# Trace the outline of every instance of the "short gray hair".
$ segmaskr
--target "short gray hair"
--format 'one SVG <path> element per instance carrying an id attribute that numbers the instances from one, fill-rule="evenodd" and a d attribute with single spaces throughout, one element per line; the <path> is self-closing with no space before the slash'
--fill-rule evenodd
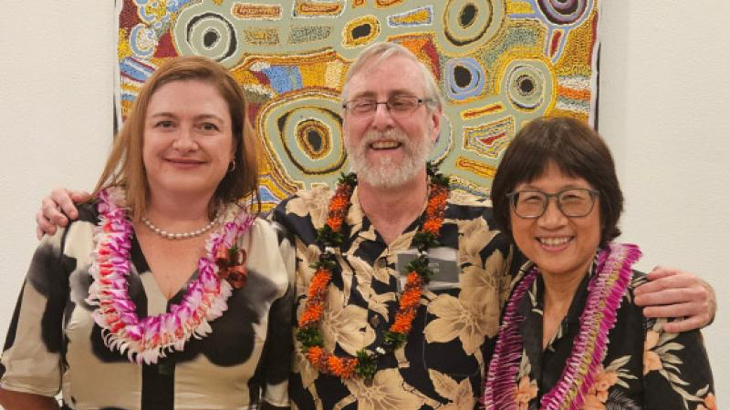
<path id="1" fill-rule="evenodd" d="M 431 109 L 436 108 L 441 109 L 443 105 L 443 100 L 440 91 L 433 74 L 426 65 L 421 62 L 410 50 L 399 44 L 391 42 L 377 42 L 365 48 L 359 55 L 350 67 L 346 76 L 341 95 L 341 99 L 343 104 L 347 101 L 348 91 L 348 84 L 352 77 L 362 70 L 367 65 L 376 66 L 388 59 L 399 56 L 404 57 L 418 64 L 420 68 L 425 87 L 425 96 L 430 102 L 427 106 Z"/>

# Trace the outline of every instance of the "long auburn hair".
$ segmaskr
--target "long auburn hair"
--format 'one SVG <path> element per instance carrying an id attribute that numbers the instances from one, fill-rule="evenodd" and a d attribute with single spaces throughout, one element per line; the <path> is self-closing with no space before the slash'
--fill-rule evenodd
<path id="1" fill-rule="evenodd" d="M 149 191 L 149 186 L 143 160 L 144 126 L 147 109 L 152 95 L 163 85 L 177 81 L 202 81 L 215 86 L 222 97 L 227 102 L 232 122 L 235 168 L 226 174 L 217 187 L 208 209 L 209 218 L 213 218 L 217 207 L 224 203 L 235 203 L 245 198 L 249 200 L 249 212 L 260 213 L 261 203 L 258 191 L 259 179 L 256 139 L 252 128 L 246 117 L 246 103 L 242 90 L 236 81 L 223 66 L 206 58 L 197 56 L 182 56 L 170 60 L 156 70 L 143 86 L 120 132 L 116 135 L 111 152 L 93 193 L 94 198 L 101 190 L 111 187 L 124 187 L 126 194 L 126 204 L 134 221 L 138 221 L 145 212 Z"/>

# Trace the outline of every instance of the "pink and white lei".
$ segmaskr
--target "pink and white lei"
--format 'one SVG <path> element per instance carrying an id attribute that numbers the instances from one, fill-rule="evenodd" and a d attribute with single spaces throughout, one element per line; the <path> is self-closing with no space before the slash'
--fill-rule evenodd
<path id="1" fill-rule="evenodd" d="M 558 383 L 541 398 L 540 409 L 582 409 L 587 391 L 595 382 L 596 374 L 606 354 L 608 342 L 608 333 L 615 326 L 617 312 L 632 275 L 631 267 L 641 256 L 641 252 L 636 245 L 629 244 L 609 243 L 598 255 L 596 273 L 591 279 L 588 286 L 589 295 L 583 312 L 580 319 L 580 330 L 574 341 L 572 351 L 566 363 Z M 517 286 L 506 307 L 503 325 L 500 330 L 499 338 L 489 367 L 483 400 L 483 404 L 486 409 L 517 409 L 518 405 L 515 401 L 517 386 L 516 378 L 518 374 L 523 351 L 523 347 L 518 324 L 525 320 L 517 311 L 517 306 L 539 273 L 539 269 L 535 266 Z"/>
<path id="2" fill-rule="evenodd" d="M 137 315 L 135 303 L 129 298 L 127 277 L 131 267 L 130 257 L 132 226 L 122 205 L 124 201 L 124 192 L 117 187 L 99 192 L 99 223 L 94 234 L 95 247 L 91 254 L 93 261 L 89 271 L 94 280 L 90 287 L 87 303 L 97 307 L 93 313 L 94 320 L 102 329 L 102 333 L 106 346 L 127 354 L 128 360 L 138 363 L 155 363 L 168 352 L 175 350 L 181 351 L 190 337 L 203 338 L 212 331 L 209 322 L 219 318 L 227 308 L 227 300 L 232 293 L 232 285 L 218 277 L 219 267 L 214 261 L 220 246 L 230 249 L 235 246 L 236 239 L 248 230 L 255 218 L 241 210 L 232 220 L 223 224 L 222 228 L 210 235 L 205 245 L 206 253 L 198 262 L 198 278 L 187 286 L 186 292 L 181 303 L 171 305 L 167 313 L 140 319 Z"/>

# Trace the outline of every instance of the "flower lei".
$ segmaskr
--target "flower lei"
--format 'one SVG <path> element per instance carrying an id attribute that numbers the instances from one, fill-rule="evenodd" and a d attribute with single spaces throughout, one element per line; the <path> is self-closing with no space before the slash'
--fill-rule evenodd
<path id="1" fill-rule="evenodd" d="M 593 384 L 599 367 L 605 357 L 609 331 L 615 326 L 616 314 L 632 276 L 631 267 L 642 255 L 637 245 L 611 243 L 598 254 L 596 274 L 591 278 L 588 287 L 589 296 L 580 320 L 580 330 L 573 343 L 572 351 L 566 363 L 558 383 L 542 397 L 540 404 L 541 409 L 581 409 L 584 403 L 585 396 Z M 519 284 L 508 302 L 498 341 L 489 368 L 483 402 L 486 409 L 498 409 L 515 408 L 516 380 L 523 352 L 522 342 L 518 325 L 525 319 L 517 313 L 517 306 L 539 273 L 539 269 L 534 267 Z"/>
<path id="2" fill-rule="evenodd" d="M 399 307 L 394 321 L 384 335 L 384 342 L 372 352 L 363 349 L 357 352 L 356 357 L 349 356 L 341 357 L 324 350 L 324 340 L 319 329 L 319 323 L 327 296 L 327 288 L 337 265 L 335 257 L 336 247 L 340 246 L 343 240 L 341 229 L 351 204 L 350 199 L 357 182 L 356 174 L 351 173 L 340 178 L 334 195 L 330 201 L 326 224 L 317 233 L 317 241 L 319 246 L 325 249 L 317 262 L 311 266 L 316 272 L 309 286 L 305 308 L 299 320 L 296 337 L 302 344 L 302 352 L 310 363 L 322 373 L 346 379 L 358 376 L 366 380 L 372 380 L 380 358 L 394 351 L 405 343 L 420 304 L 423 285 L 428 282 L 433 273 L 429 268 L 428 249 L 439 244 L 437 240 L 444 219 L 446 203 L 449 192 L 449 182 L 448 178 L 436 172 L 435 167 L 428 163 L 427 169 L 430 180 L 427 205 L 422 225 L 412 241 L 420 254 L 403 270 L 407 275 L 406 283 L 399 299 Z"/>
<path id="3" fill-rule="evenodd" d="M 99 192 L 99 223 L 94 234 L 95 248 L 92 252 L 93 262 L 89 270 L 94 281 L 90 287 L 87 303 L 96 307 L 93 313 L 94 321 L 101 327 L 105 345 L 109 348 L 125 353 L 130 361 L 138 363 L 155 363 L 168 352 L 175 350 L 180 351 L 191 337 L 201 338 L 213 331 L 208 323 L 221 316 L 227 308 L 226 302 L 234 287 L 244 286 L 247 273 L 245 267 L 245 251 L 235 246 L 236 239 L 247 231 L 255 219 L 241 210 L 231 222 L 225 223 L 221 231 L 211 234 L 205 245 L 207 254 L 198 261 L 199 277 L 187 286 L 187 290 L 181 303 L 171 305 L 168 313 L 139 319 L 134 302 L 129 298 L 127 278 L 131 267 L 130 257 L 132 226 L 123 207 L 124 193 L 118 187 Z"/>

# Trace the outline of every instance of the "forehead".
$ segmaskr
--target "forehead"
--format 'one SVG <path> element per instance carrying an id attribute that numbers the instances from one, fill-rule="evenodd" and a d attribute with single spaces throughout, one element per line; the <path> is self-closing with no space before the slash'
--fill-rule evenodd
<path id="1" fill-rule="evenodd" d="M 173 114 L 194 114 L 199 115 L 206 114 L 217 115 L 223 117 L 228 117 L 229 113 L 229 108 L 227 103 L 216 86 L 212 83 L 205 80 L 187 79 L 169 82 L 161 86 L 154 92 L 150 98 L 147 110 L 148 115 L 162 111 L 169 112 Z"/>
<path id="2" fill-rule="evenodd" d="M 530 181 L 523 181 L 516 186 L 517 189 L 528 187 L 541 189 L 550 192 L 570 188 L 592 188 L 591 184 L 583 177 L 572 175 L 561 169 L 555 162 L 551 161 L 546 164 L 545 170 Z"/>
<path id="3" fill-rule="evenodd" d="M 359 96 L 387 97 L 397 94 L 405 93 L 420 96 L 424 94 L 425 85 L 419 63 L 403 56 L 394 56 L 384 60 L 366 64 L 351 78 L 348 84 L 348 98 L 355 98 Z"/>

